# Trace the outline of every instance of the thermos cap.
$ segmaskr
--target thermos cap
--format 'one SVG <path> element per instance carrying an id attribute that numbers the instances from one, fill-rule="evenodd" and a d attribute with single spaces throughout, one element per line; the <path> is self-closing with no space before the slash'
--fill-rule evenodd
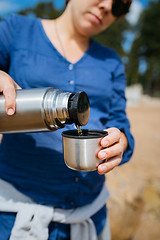
<path id="1" fill-rule="evenodd" d="M 74 122 L 75 124 L 81 126 L 85 126 L 87 123 L 89 119 L 90 111 L 90 105 L 89 100 L 87 95 L 83 90 L 82 92 L 78 92 L 75 94 L 71 94 L 69 99 L 68 108 L 69 115 L 70 119 L 70 121 Z"/>

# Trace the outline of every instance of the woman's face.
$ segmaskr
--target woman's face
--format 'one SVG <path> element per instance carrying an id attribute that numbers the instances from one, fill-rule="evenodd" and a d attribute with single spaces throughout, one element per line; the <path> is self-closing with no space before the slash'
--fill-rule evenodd
<path id="1" fill-rule="evenodd" d="M 112 15 L 112 1 L 114 0 L 70 0 L 68 8 L 70 9 L 73 22 L 73 23 L 78 31 L 85 36 L 89 37 L 93 35 L 97 34 L 104 30 L 108 27 L 115 21 L 116 17 Z"/>

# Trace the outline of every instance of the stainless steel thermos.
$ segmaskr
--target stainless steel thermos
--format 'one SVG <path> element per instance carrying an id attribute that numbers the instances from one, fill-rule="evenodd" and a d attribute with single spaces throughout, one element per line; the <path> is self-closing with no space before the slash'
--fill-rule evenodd
<path id="1" fill-rule="evenodd" d="M 54 131 L 65 126 L 65 124 L 70 124 L 75 123 L 76 125 L 83 126 L 87 124 L 89 118 L 90 110 L 89 100 L 87 94 L 84 92 L 71 93 L 51 88 L 37 88 L 33 89 L 26 89 L 16 90 L 16 112 L 13 116 L 8 116 L 5 111 L 5 99 L 3 95 L 0 95 L 0 133 L 8 133 L 29 132 Z"/>

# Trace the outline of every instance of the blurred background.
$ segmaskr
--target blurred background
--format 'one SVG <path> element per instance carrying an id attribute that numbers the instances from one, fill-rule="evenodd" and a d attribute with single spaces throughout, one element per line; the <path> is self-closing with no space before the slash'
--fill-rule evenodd
<path id="1" fill-rule="evenodd" d="M 106 176 L 106 184 L 108 185 L 111 195 L 108 204 L 112 235 L 112 240 L 160 240 L 160 0 L 133 0 L 130 12 L 127 17 L 119 20 L 118 23 L 114 24 L 108 29 L 94 38 L 102 44 L 115 49 L 117 51 L 126 67 L 127 81 L 126 97 L 128 101 L 127 108 L 127 113 L 131 123 L 131 129 L 136 141 L 135 150 L 132 160 L 128 163 L 117 168 Z M 42 0 L 0 0 L 0 20 L 4 17 L 12 13 L 17 13 L 31 17 L 50 18 L 55 18 L 61 14 L 64 8 L 65 0 Z"/>

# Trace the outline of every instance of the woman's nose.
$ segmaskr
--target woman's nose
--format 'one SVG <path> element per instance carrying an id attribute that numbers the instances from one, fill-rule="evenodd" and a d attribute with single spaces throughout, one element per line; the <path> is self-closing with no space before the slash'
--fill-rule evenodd
<path id="1" fill-rule="evenodd" d="M 112 9 L 113 0 L 100 0 L 99 3 L 99 8 L 100 8 L 107 12 L 111 11 Z"/>

